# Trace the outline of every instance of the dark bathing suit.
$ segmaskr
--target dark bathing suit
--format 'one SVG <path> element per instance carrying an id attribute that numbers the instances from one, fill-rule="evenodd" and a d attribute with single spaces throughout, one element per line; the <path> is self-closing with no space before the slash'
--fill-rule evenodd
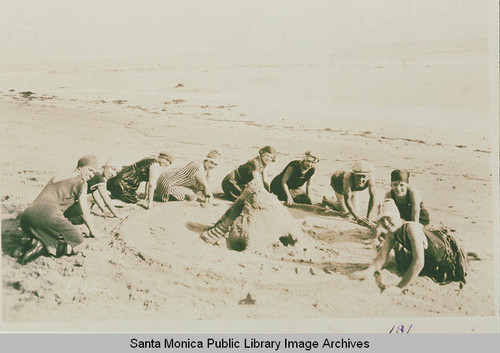
<path id="1" fill-rule="evenodd" d="M 144 158 L 138 162 L 124 168 L 114 177 L 108 180 L 107 184 L 107 188 L 111 193 L 112 198 L 121 200 L 128 203 L 138 203 L 136 192 L 142 182 L 148 182 L 151 165 L 157 162 L 157 158 Z"/>
<path id="2" fill-rule="evenodd" d="M 253 171 L 258 171 L 262 173 L 264 168 L 258 156 L 253 159 L 240 166 L 225 177 L 222 182 L 222 188 L 225 194 L 226 198 L 233 201 L 240 196 L 247 183 L 253 180 Z"/>
<path id="3" fill-rule="evenodd" d="M 301 167 L 301 160 L 296 160 L 291 162 L 285 167 L 283 171 L 272 180 L 271 185 L 271 192 L 278 196 L 278 199 L 282 201 L 287 201 L 287 196 L 281 184 L 281 182 L 288 168 L 290 167 L 292 168 L 292 172 L 289 179 L 287 180 L 287 184 L 289 188 L 293 198 L 294 202 L 298 203 L 311 204 L 310 198 L 303 192 L 299 189 L 301 187 L 310 179 L 315 172 L 315 168 L 311 168 L 303 174 Z"/>
<path id="4" fill-rule="evenodd" d="M 344 171 L 337 171 L 332 175 L 330 184 L 336 193 L 341 194 L 345 193 L 344 192 L 344 186 L 343 184 L 344 176 L 346 172 Z M 361 191 L 365 189 L 370 185 L 367 181 L 364 186 L 360 188 L 355 186 L 354 185 L 354 175 L 352 172 L 350 177 L 351 181 L 351 190 L 354 191 Z"/>
<path id="5" fill-rule="evenodd" d="M 465 283 L 465 279 L 467 272 L 468 263 L 466 254 L 453 237 L 445 232 L 439 230 L 431 231 L 427 229 L 415 222 L 405 222 L 399 229 L 394 232 L 394 238 L 396 242 L 395 249 L 395 258 L 398 270 L 402 276 L 405 273 L 412 261 L 411 247 L 411 243 L 408 237 L 408 232 L 407 228 L 409 223 L 414 223 L 421 227 L 427 239 L 428 247 L 424 251 L 425 260 L 424 267 L 419 275 L 428 277 L 439 283 L 444 284 L 455 281 Z"/>
<path id="6" fill-rule="evenodd" d="M 402 204 L 396 200 L 396 195 L 392 189 L 390 193 L 392 199 L 394 200 L 399 211 L 402 219 L 407 221 L 411 221 L 411 212 L 412 206 L 410 196 L 410 190 L 407 190 L 406 197 L 406 202 Z M 420 211 L 419 222 L 423 225 L 428 225 L 430 221 L 430 217 L 428 211 L 424 207 L 422 200 L 420 203 Z"/>

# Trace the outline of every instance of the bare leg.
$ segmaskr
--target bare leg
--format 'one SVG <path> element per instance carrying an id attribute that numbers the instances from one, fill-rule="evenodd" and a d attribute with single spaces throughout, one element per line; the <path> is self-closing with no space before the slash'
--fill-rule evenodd
<path id="1" fill-rule="evenodd" d="M 325 197 L 323 197 L 322 203 L 330 207 L 334 210 L 344 213 L 349 213 L 349 212 L 345 204 L 344 197 L 343 195 L 336 192 L 335 193 L 337 201 L 330 200 Z"/>
<path id="2" fill-rule="evenodd" d="M 196 201 L 196 196 L 193 192 L 193 194 L 186 194 L 185 196 L 185 200 L 188 201 Z"/>
<path id="3" fill-rule="evenodd" d="M 354 208 L 355 212 L 359 214 L 360 206 L 360 201 L 358 197 L 357 196 L 357 192 L 352 192 L 351 198 L 351 202 Z"/>
<path id="4" fill-rule="evenodd" d="M 338 206 L 338 202 L 327 198 L 326 196 L 323 196 L 322 200 L 322 204 L 331 208 L 336 209 Z"/>
<path id="5" fill-rule="evenodd" d="M 241 213 L 243 209 L 244 205 L 244 199 L 248 194 L 248 190 L 244 190 L 242 195 L 235 201 L 218 221 L 215 225 L 203 233 L 200 237 L 205 241 L 213 245 L 217 243 L 221 238 L 224 238 L 229 231 L 231 226 L 235 220 Z"/>
<path id="6" fill-rule="evenodd" d="M 168 194 L 176 200 L 181 201 L 192 201 L 196 200 L 196 195 L 192 189 L 187 187 L 181 186 L 174 186 L 169 188 L 168 189 Z"/>
<path id="7" fill-rule="evenodd" d="M 345 199 L 343 194 L 336 193 L 336 196 L 339 201 L 340 209 L 341 207 L 340 211 L 344 213 L 350 213 L 345 203 Z"/>
<path id="8" fill-rule="evenodd" d="M 111 198 L 112 196 L 111 192 L 108 190 L 106 190 L 111 202 L 112 202 L 114 207 L 117 207 L 122 208 L 128 206 L 132 205 L 117 198 Z M 104 199 L 103 201 L 101 196 L 102 203 L 104 204 Z"/>

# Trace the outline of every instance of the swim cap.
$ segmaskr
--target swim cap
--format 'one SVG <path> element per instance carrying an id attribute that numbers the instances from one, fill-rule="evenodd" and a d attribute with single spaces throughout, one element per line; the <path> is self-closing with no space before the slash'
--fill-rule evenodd
<path id="1" fill-rule="evenodd" d="M 207 161 L 207 160 L 212 162 L 217 165 L 218 163 L 219 165 L 218 157 L 219 159 L 220 153 L 216 150 L 211 150 L 207 155 L 204 160 Z"/>
<path id="2" fill-rule="evenodd" d="M 397 219 L 401 218 L 400 215 L 399 211 L 393 199 L 388 198 L 379 204 L 378 208 L 378 212 L 377 221 L 384 217 L 389 217 Z"/>
<path id="3" fill-rule="evenodd" d="M 78 160 L 77 164 L 77 168 L 88 167 L 95 168 L 93 169 L 98 169 L 98 162 L 97 158 L 93 155 L 85 155 Z"/>
<path id="4" fill-rule="evenodd" d="M 355 174 L 361 174 L 365 175 L 370 174 L 372 173 L 374 169 L 374 165 L 371 163 L 367 161 L 357 161 L 352 167 L 352 172 Z"/>
<path id="5" fill-rule="evenodd" d="M 174 159 L 173 158 L 169 153 L 165 152 L 160 152 L 158 156 L 158 158 L 166 159 L 167 160 L 171 163 L 173 163 Z"/>
<path id="6" fill-rule="evenodd" d="M 310 159 L 313 163 L 317 163 L 319 160 L 319 158 L 313 155 L 311 151 L 306 151 L 304 155 L 304 159 Z"/>
<path id="7" fill-rule="evenodd" d="M 276 154 L 276 150 L 271 146 L 266 146 L 264 147 L 259 150 L 259 154 L 267 153 L 275 155 Z"/>
<path id="8" fill-rule="evenodd" d="M 398 181 L 409 183 L 409 179 L 410 175 L 409 171 L 405 170 L 393 170 L 391 173 L 391 182 Z"/>

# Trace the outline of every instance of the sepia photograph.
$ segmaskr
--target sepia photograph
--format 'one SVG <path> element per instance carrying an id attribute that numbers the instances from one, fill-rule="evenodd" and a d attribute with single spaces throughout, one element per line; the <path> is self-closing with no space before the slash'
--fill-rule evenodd
<path id="1" fill-rule="evenodd" d="M 498 2 L 466 0 L 284 1 L 106 0 L 0 0 L 0 95 L 1 287 L 2 332 L 125 332 L 432 333 L 499 333 L 498 144 Z"/>

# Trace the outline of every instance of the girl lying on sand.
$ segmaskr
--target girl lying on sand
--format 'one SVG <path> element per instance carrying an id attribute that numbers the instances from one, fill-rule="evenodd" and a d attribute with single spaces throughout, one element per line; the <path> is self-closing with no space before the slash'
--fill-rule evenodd
<path id="1" fill-rule="evenodd" d="M 318 158 L 312 155 L 310 151 L 306 151 L 302 160 L 295 160 L 290 162 L 280 174 L 275 177 L 271 183 L 271 192 L 278 196 L 279 201 L 285 201 L 289 207 L 295 203 L 304 204 L 312 204 L 309 194 L 309 188 L 312 175 L 315 173 L 315 165 L 319 160 Z M 300 188 L 306 183 L 306 187 L 305 191 Z"/>
<path id="2" fill-rule="evenodd" d="M 371 227 L 375 226 L 374 222 L 370 221 L 369 217 L 373 209 L 375 196 L 375 183 L 373 174 L 374 167 L 371 162 L 361 161 L 354 164 L 351 171 L 338 171 L 334 172 L 331 178 L 331 186 L 335 192 L 337 201 L 328 200 L 326 197 L 323 197 L 323 204 L 332 207 L 334 210 L 342 212 L 348 216 L 349 212 L 360 225 Z M 369 201 L 366 218 L 362 218 L 359 213 L 359 204 L 357 198 L 357 193 L 368 188 L 370 197 Z"/>
<path id="3" fill-rule="evenodd" d="M 453 282 L 461 282 L 461 287 L 465 284 L 468 262 L 466 253 L 461 248 L 453 237 L 440 231 L 431 231 L 426 229 L 420 224 L 416 222 L 408 222 L 401 219 L 399 211 L 393 199 L 386 199 L 379 206 L 378 224 L 387 231 L 386 239 L 373 263 L 365 270 L 353 273 L 352 277 L 356 279 L 366 279 L 384 266 L 393 247 L 395 251 L 395 259 L 398 271 L 402 275 L 402 279 L 397 286 L 385 286 L 382 292 L 388 295 L 400 294 L 414 280 L 417 275 L 428 276 L 436 282 L 442 284 Z"/>
<path id="4" fill-rule="evenodd" d="M 265 146 L 259 150 L 259 154 L 260 155 L 240 166 L 225 177 L 222 182 L 222 186 L 226 199 L 233 201 L 239 196 L 240 196 L 247 183 L 248 183 L 256 177 L 260 177 L 263 181 L 265 189 L 269 192 L 269 187 L 266 169 L 267 165 L 271 162 L 274 162 L 276 157 L 276 150 L 270 146 Z"/>
<path id="5" fill-rule="evenodd" d="M 87 202 L 87 183 L 96 173 L 98 165 L 96 156 L 89 155 L 79 159 L 75 172 L 65 175 L 60 175 L 53 177 L 34 201 L 23 213 L 20 220 L 21 227 L 25 234 L 32 238 L 32 247 L 25 252 L 20 259 L 20 264 L 25 264 L 45 253 L 55 256 L 69 255 L 78 252 L 83 242 L 83 236 L 78 230 L 62 213 L 75 202 L 79 203 L 82 216 L 91 236 L 95 237 L 96 233 L 91 222 L 91 217 Z"/>
<path id="6" fill-rule="evenodd" d="M 160 172 L 160 167 L 166 167 L 172 163 L 173 159 L 171 155 L 165 152 L 161 152 L 157 157 L 145 158 L 129 166 L 124 167 L 118 174 L 107 182 L 107 188 L 111 193 L 111 197 L 117 199 L 121 200 L 127 203 L 137 203 L 138 200 L 136 192 L 142 182 L 147 182 L 146 190 L 147 208 L 152 208 L 153 204 L 153 198 L 156 185 Z"/>
<path id="7" fill-rule="evenodd" d="M 218 159 L 220 155 L 219 151 L 213 150 L 208 153 L 203 162 L 191 162 L 181 169 L 162 173 L 158 180 L 155 195 L 155 200 L 162 202 L 173 200 L 181 201 L 186 200 L 191 201 L 197 199 L 197 193 L 202 193 L 204 201 L 209 202 L 213 197 L 213 193 L 209 190 L 208 183 L 210 179 L 210 173 L 218 163 Z"/>
<path id="8" fill-rule="evenodd" d="M 416 189 L 409 187 L 409 179 L 410 175 L 409 171 L 403 170 L 395 170 L 391 172 L 391 190 L 387 191 L 385 198 L 389 198 L 394 200 L 397 207 L 403 220 L 418 222 L 425 226 L 429 224 L 429 214 L 424 207 L 420 193 Z"/>

